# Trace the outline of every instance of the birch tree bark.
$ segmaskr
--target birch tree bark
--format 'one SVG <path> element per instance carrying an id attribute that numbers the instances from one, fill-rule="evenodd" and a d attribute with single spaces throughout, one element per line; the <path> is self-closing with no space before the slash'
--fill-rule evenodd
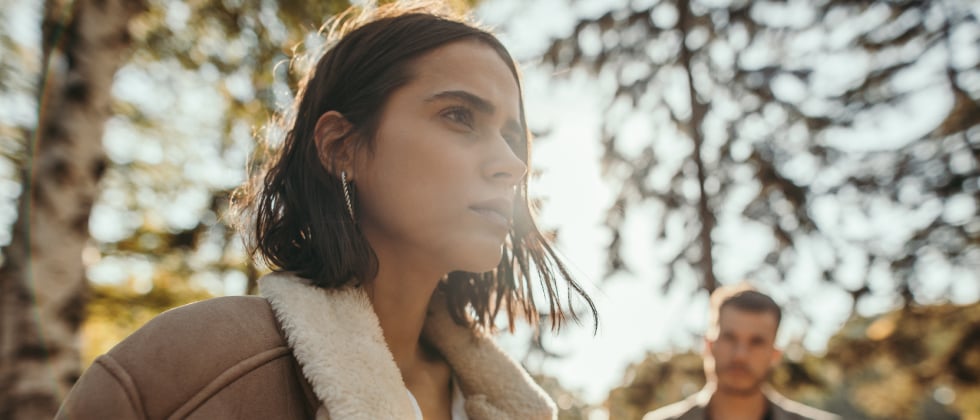
<path id="1" fill-rule="evenodd" d="M 133 16 L 145 9 L 145 0 L 46 0 L 43 20 L 43 71 L 40 85 L 38 126 L 22 168 L 23 187 L 10 245 L 5 251 L 5 264 L 0 269 L 0 418 L 21 419 L 52 418 L 61 400 L 80 374 L 77 333 L 84 314 L 87 287 L 81 255 L 87 240 L 89 214 L 98 194 L 98 183 L 107 165 L 102 143 L 104 124 L 110 113 L 110 89 L 115 72 L 125 60 L 131 41 L 128 24 Z"/>

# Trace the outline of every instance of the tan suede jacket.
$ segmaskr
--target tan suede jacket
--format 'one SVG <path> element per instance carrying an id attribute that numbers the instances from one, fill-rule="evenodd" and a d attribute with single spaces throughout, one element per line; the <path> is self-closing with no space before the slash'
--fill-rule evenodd
<path id="1" fill-rule="evenodd" d="M 413 415 L 408 393 L 388 348 L 369 300 L 360 289 L 326 291 L 309 285 L 305 280 L 278 272 L 260 279 L 260 297 L 223 297 L 183 306 L 161 314 L 95 361 L 74 386 L 57 414 L 56 419 L 334 419 L 411 419 Z M 465 397 L 465 408 L 470 419 L 555 419 L 555 405 L 518 364 L 501 351 L 491 338 L 453 323 L 442 299 L 433 298 L 423 333 L 449 361 Z"/>

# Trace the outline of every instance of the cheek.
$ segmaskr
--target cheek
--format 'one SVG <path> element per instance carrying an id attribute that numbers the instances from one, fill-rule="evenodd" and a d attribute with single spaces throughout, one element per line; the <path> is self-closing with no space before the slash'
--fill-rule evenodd
<path id="1" fill-rule="evenodd" d="M 721 343 L 716 343 L 711 349 L 710 351 L 713 357 L 717 360 L 725 360 L 726 351 L 724 349 L 724 345 L 720 344 Z"/>
<path id="2" fill-rule="evenodd" d="M 757 358 L 758 362 L 756 363 L 763 369 L 767 369 L 775 365 L 772 352 L 764 350 L 761 350 L 759 355 Z"/>
<path id="3" fill-rule="evenodd" d="M 370 175 L 359 192 L 359 201 L 368 220 L 374 220 L 391 228 L 398 226 L 399 230 L 418 230 L 435 234 L 441 226 L 459 216 L 466 208 L 468 182 L 472 177 L 458 159 L 452 159 L 444 155 L 417 150 L 410 154 L 404 151 L 400 158 L 395 151 L 385 156 L 379 156 L 372 162 Z"/>

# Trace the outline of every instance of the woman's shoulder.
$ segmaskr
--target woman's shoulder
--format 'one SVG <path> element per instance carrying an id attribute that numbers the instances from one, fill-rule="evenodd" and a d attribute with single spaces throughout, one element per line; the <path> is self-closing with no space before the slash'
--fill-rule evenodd
<path id="1" fill-rule="evenodd" d="M 118 359 L 133 357 L 144 359 L 149 356 L 161 362 L 168 361 L 177 362 L 190 354 L 202 356 L 210 352 L 217 352 L 221 354 L 259 352 L 286 345 L 273 312 L 265 298 L 253 296 L 230 296 L 214 298 L 185 305 L 165 311 L 151 320 L 113 348 L 109 354 Z"/>
<path id="2" fill-rule="evenodd" d="M 145 326 L 177 324 L 186 323 L 196 325 L 203 321 L 217 322 L 215 321 L 225 322 L 234 320 L 249 321 L 262 323 L 266 321 L 275 320 L 268 302 L 263 296 L 222 296 L 190 303 L 167 310 L 163 312 L 146 324 Z"/>
<path id="3" fill-rule="evenodd" d="M 160 314 L 96 360 L 82 376 L 67 398 L 59 418 L 128 418 L 122 413 L 131 413 L 133 418 L 183 417 L 196 410 L 211 409 L 244 409 L 242 404 L 222 405 L 248 397 L 241 392 L 268 385 L 300 391 L 278 398 L 280 405 L 303 408 L 292 400 L 304 396 L 300 373 L 268 303 L 264 298 L 239 296 L 215 298 L 175 308 Z"/>
<path id="4" fill-rule="evenodd" d="M 268 303 L 264 298 L 251 296 L 213 298 L 169 310 L 157 316 L 117 345 L 97 362 L 112 363 L 141 389 L 162 395 L 181 395 L 191 390 L 201 389 L 219 377 L 231 374 L 242 375 L 276 359 L 292 356 Z"/>

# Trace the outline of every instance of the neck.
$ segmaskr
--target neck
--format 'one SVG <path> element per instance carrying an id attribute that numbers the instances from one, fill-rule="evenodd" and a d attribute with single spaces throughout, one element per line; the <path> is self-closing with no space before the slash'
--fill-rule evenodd
<path id="1" fill-rule="evenodd" d="M 389 258 L 377 251 L 379 266 L 377 276 L 372 280 L 364 283 L 365 290 L 377 316 L 386 342 L 406 384 L 412 383 L 422 367 L 423 362 L 431 356 L 425 352 L 420 342 L 421 332 L 426 318 L 428 305 L 434 291 L 444 273 L 433 270 L 425 270 L 417 263 Z"/>
<path id="2" fill-rule="evenodd" d="M 736 392 L 727 392 L 719 387 L 716 387 L 707 408 L 710 419 L 762 419 L 768 408 L 768 401 L 760 388 L 753 392 L 744 393 Z"/>

